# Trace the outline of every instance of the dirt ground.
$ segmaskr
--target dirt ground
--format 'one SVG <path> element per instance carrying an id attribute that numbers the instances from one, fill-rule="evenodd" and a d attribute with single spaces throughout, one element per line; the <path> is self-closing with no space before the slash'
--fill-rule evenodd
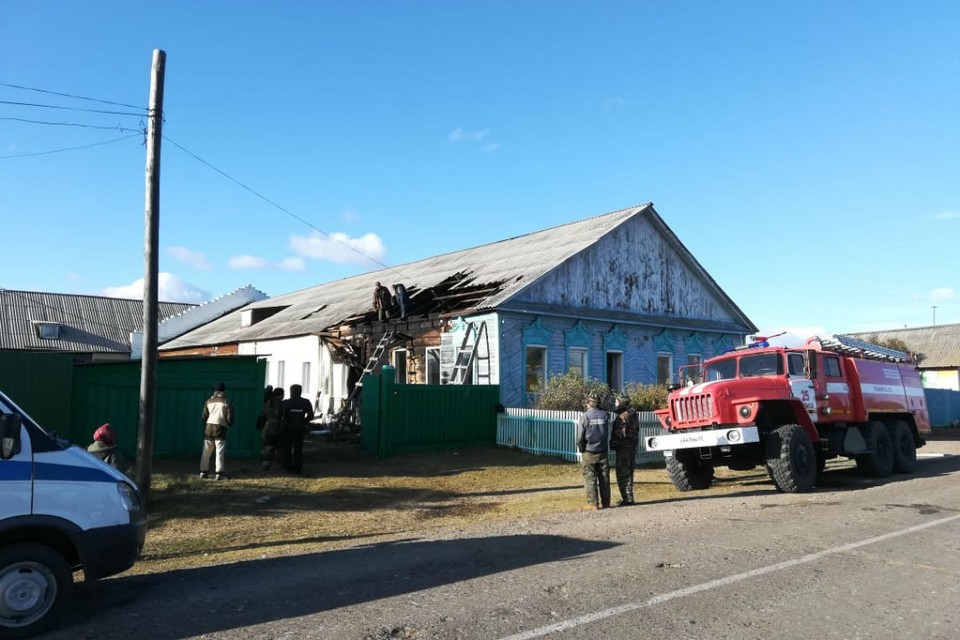
<path id="1" fill-rule="evenodd" d="M 314 439 L 305 446 L 305 477 L 261 469 L 257 460 L 228 460 L 230 481 L 199 480 L 196 460 L 162 460 L 155 463 L 149 510 L 149 533 L 141 561 L 131 571 L 134 575 L 339 549 L 445 530 L 444 536 L 481 524 L 503 524 L 579 511 L 584 507 L 582 480 L 577 464 L 495 447 L 433 453 L 400 455 L 383 461 L 365 455 L 355 447 Z M 691 495 L 677 492 L 662 466 L 640 468 L 635 472 L 636 498 L 641 504 L 690 499 Z M 695 495 L 714 495 L 746 489 L 775 492 L 763 468 L 741 473 L 719 468 L 713 489 Z M 919 455 L 960 454 L 960 429 L 937 429 Z M 828 470 L 854 466 L 846 459 L 830 461 Z M 614 475 L 611 470 L 613 502 L 618 498 Z"/>

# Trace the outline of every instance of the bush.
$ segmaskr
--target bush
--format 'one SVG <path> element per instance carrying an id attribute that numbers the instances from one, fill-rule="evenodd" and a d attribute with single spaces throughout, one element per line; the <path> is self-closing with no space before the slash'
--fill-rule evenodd
<path id="1" fill-rule="evenodd" d="M 649 385 L 636 383 L 632 384 L 628 384 L 625 391 L 630 398 L 632 406 L 636 411 L 651 411 L 666 408 L 667 404 L 668 390 L 666 385 L 659 385 L 655 384 Z"/>
<path id="2" fill-rule="evenodd" d="M 572 371 L 565 374 L 548 376 L 546 382 L 540 384 L 536 390 L 538 394 L 537 400 L 533 408 L 548 410 L 581 411 L 585 410 L 585 402 L 588 396 L 595 394 L 601 398 L 599 409 L 613 410 L 613 395 L 608 386 L 599 380 L 590 378 L 584 378 Z"/>

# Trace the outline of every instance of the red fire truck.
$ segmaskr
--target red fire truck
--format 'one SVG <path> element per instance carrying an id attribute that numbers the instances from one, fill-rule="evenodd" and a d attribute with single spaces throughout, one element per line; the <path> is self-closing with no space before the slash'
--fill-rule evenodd
<path id="1" fill-rule="evenodd" d="M 680 368 L 681 384 L 671 389 L 667 408 L 656 412 L 663 429 L 660 435 L 644 438 L 647 451 L 663 451 L 671 481 L 681 491 L 710 488 L 717 465 L 745 471 L 763 465 L 779 490 L 787 492 L 809 492 L 828 459 L 843 456 L 854 459 L 859 470 L 875 478 L 914 471 L 917 463 L 916 449 L 926 444 L 922 436 L 931 430 L 920 374 L 904 353 L 838 335 L 828 339 L 812 338 L 800 348 L 770 346 L 765 338 L 707 360 L 703 364 Z"/>

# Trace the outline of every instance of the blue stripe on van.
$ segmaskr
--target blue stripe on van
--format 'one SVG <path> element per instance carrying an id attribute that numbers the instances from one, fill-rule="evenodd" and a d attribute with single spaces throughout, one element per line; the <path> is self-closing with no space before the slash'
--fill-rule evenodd
<path id="1" fill-rule="evenodd" d="M 7 460 L 5 461 L 0 461 L 0 482 L 5 481 L 29 481 L 31 477 L 31 461 L 21 461 Z"/>
<path id="2" fill-rule="evenodd" d="M 35 466 L 35 481 L 74 481 L 97 482 L 108 482 L 113 483 L 118 482 L 115 478 L 103 470 L 93 467 L 37 462 Z"/>

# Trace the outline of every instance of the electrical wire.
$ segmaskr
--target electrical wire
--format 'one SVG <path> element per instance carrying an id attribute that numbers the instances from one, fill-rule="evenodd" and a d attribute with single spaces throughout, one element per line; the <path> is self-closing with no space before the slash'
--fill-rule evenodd
<path id="1" fill-rule="evenodd" d="M 84 149 L 111 144 L 135 137 L 141 137 L 143 132 L 138 132 L 133 134 L 105 141 L 84 145 L 51 150 L 47 151 L 5 155 L 0 155 L 0 159 L 6 159 L 28 157 L 39 156 Z"/>
<path id="2" fill-rule="evenodd" d="M 60 105 L 55 105 L 39 103 L 31 103 L 14 101 L 0 100 L 0 104 L 19 106 L 23 106 L 63 110 L 114 115 L 119 115 L 139 117 L 143 117 L 149 113 L 149 109 L 144 113 L 137 113 L 83 108 L 79 107 L 71 107 Z"/>
<path id="3" fill-rule="evenodd" d="M 257 191 L 242 182 L 181 145 L 164 134 L 163 138 L 188 155 L 270 205 L 343 246 L 364 258 L 386 269 L 399 273 L 395 268 L 385 264 L 335 237 Z"/>
<path id="4" fill-rule="evenodd" d="M 144 129 L 133 129 L 117 125 L 115 126 L 95 125 L 80 123 L 63 122 L 43 121 L 33 120 L 15 117 L 0 117 L 0 120 L 13 121 L 31 124 L 54 126 L 65 126 L 106 130 L 115 130 L 121 132 L 135 132 L 142 133 Z"/>
<path id="5" fill-rule="evenodd" d="M 145 107 L 124 103 L 100 99 L 43 89 L 18 85 L 4 82 L 0 82 L 0 86 L 8 87 L 14 89 L 30 91 L 70 98 L 129 108 L 147 110 Z"/>

